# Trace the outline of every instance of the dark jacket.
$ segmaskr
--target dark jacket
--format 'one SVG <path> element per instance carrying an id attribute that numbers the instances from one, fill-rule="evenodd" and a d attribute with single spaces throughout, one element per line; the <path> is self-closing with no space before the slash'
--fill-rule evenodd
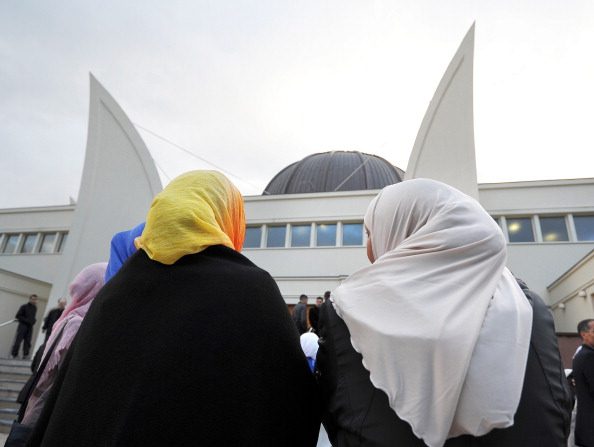
<path id="1" fill-rule="evenodd" d="M 19 308 L 15 317 L 19 322 L 30 327 L 34 325 L 36 321 L 36 314 L 37 308 L 34 304 L 30 303 L 26 303 Z"/>
<path id="2" fill-rule="evenodd" d="M 60 371 L 29 445 L 56 446 L 292 446 L 296 447 L 315 446 L 319 428 L 319 415 L 317 411 L 315 381 L 300 347 L 299 338 L 276 284 L 270 276 L 239 253 L 224 246 L 214 246 L 196 254 L 185 256 L 169 267 L 151 260 L 140 249 L 99 292 L 83 322 Z"/>
<path id="3" fill-rule="evenodd" d="M 575 444 L 580 446 L 589 447 L 594 447 L 594 348 L 584 344 L 573 360 L 573 374 L 576 385 L 577 409 L 575 427 Z"/>
<path id="4" fill-rule="evenodd" d="M 42 330 L 46 331 L 46 335 L 49 336 L 51 333 L 53 326 L 63 313 L 64 309 L 58 308 L 50 310 L 44 320 L 44 324 L 43 325 Z"/>
<path id="5" fill-rule="evenodd" d="M 294 306 L 292 314 L 292 318 L 297 329 L 300 335 L 308 331 L 307 324 L 307 305 L 303 303 L 299 302 Z"/>
<path id="6" fill-rule="evenodd" d="M 318 333 L 319 312 L 319 307 L 316 305 L 309 309 L 309 322 L 314 332 Z"/>
<path id="7" fill-rule="evenodd" d="M 409 424 L 399 418 L 389 406 L 387 396 L 371 384 L 368 371 L 362 366 L 362 357 L 353 348 L 350 342 L 350 334 L 344 322 L 336 313 L 330 302 L 322 306 L 320 317 L 320 346 L 317 357 L 318 374 L 324 408 L 323 421 L 333 447 L 394 447 L 425 446 L 424 442 L 414 436 Z M 520 283 L 526 296 L 533 308 L 533 321 L 530 346 L 524 385 L 514 425 L 506 429 L 496 429 L 482 437 L 462 436 L 447 441 L 445 447 L 491 446 L 496 447 L 565 447 L 570 425 L 570 399 L 555 335 L 552 315 L 542 300 Z"/>

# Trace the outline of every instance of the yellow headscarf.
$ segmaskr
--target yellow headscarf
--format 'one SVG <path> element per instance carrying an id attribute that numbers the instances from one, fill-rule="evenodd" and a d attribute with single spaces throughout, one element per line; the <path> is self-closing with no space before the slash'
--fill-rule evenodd
<path id="1" fill-rule="evenodd" d="M 222 245 L 240 251 L 243 244 L 245 233 L 245 218 L 242 196 L 235 186 L 221 173 L 214 171 L 191 171 L 179 176 L 169 183 L 165 189 L 155 197 L 147 214 L 146 225 L 142 235 L 135 240 L 136 247 L 144 250 L 150 258 L 163 264 L 170 265 L 185 255 L 197 253 L 213 245 Z"/>

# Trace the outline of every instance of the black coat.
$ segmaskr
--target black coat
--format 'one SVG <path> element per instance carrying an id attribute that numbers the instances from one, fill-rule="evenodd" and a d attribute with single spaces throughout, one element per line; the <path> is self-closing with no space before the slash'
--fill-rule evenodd
<path id="1" fill-rule="evenodd" d="M 309 321 L 312 328 L 316 333 L 318 332 L 319 312 L 319 308 L 317 305 L 309 309 Z"/>
<path id="2" fill-rule="evenodd" d="M 50 336 L 53 326 L 63 313 L 64 309 L 58 308 L 54 309 L 50 310 L 44 320 L 44 323 L 42 329 L 46 332 L 46 336 Z"/>
<path id="3" fill-rule="evenodd" d="M 84 320 L 67 356 L 29 445 L 72 446 L 315 446 L 319 428 L 315 381 L 300 347 L 299 337 L 275 282 L 270 275 L 233 250 L 215 245 L 198 254 L 185 256 L 170 267 L 151 260 L 140 249 L 101 290 Z"/>
<path id="4" fill-rule="evenodd" d="M 426 446 L 423 441 L 415 437 L 409 424 L 399 418 L 389 406 L 386 394 L 372 385 L 369 379 L 369 372 L 362 366 L 362 357 L 353 348 L 350 342 L 350 334 L 343 320 L 338 316 L 330 303 L 324 303 L 320 315 L 320 346 L 317 357 L 317 365 L 324 409 L 323 421 L 333 447 L 401 447 Z M 513 427 L 505 429 L 497 429 L 481 437 L 465 435 L 447 441 L 445 447 L 491 446 L 496 447 L 565 447 L 570 425 L 571 404 L 554 330 L 552 315 L 540 297 L 525 288 L 524 284 L 520 283 L 533 309 L 533 325 L 525 379 L 521 398 Z"/>
<path id="5" fill-rule="evenodd" d="M 31 327 L 35 324 L 36 320 L 36 314 L 37 308 L 34 304 L 30 303 L 26 303 L 19 308 L 15 317 L 20 323 L 25 325 Z"/>
<path id="6" fill-rule="evenodd" d="M 573 375 L 576 385 L 577 407 L 575 429 L 575 441 L 576 445 L 587 447 L 594 447 L 594 348 L 584 344 L 573 360 Z"/>

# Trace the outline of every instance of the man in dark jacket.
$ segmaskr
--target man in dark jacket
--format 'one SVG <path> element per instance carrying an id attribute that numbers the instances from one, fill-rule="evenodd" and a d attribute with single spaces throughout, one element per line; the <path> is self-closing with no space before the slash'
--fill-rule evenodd
<path id="1" fill-rule="evenodd" d="M 12 348 L 12 357 L 16 358 L 18 355 L 21 342 L 23 342 L 23 358 L 27 358 L 30 350 L 33 327 L 36 321 L 36 313 L 37 309 L 36 305 L 38 296 L 34 294 L 29 297 L 29 302 L 21 306 L 16 314 L 15 319 L 18 320 L 18 325 L 14 344 Z"/>
<path id="2" fill-rule="evenodd" d="M 318 331 L 319 311 L 320 307 L 323 303 L 323 298 L 321 297 L 317 297 L 316 300 L 315 306 L 310 309 L 309 312 L 309 321 L 312 328 L 315 333 L 319 332 Z"/>
<path id="3" fill-rule="evenodd" d="M 298 304 L 293 308 L 292 318 L 300 335 L 308 331 L 307 314 L 307 306 L 308 296 L 304 294 L 300 295 Z"/>
<path id="4" fill-rule="evenodd" d="M 575 444 L 579 446 L 590 447 L 594 447 L 594 318 L 581 321 L 578 325 L 578 332 L 583 342 L 582 347 L 573 359 L 573 371 L 572 371 L 576 386 L 577 408 L 575 428 Z"/>
<path id="5" fill-rule="evenodd" d="M 66 304 L 66 299 L 61 297 L 58 301 L 58 307 L 50 310 L 44 320 L 44 324 L 41 330 L 45 332 L 45 343 L 46 343 L 51 333 L 54 323 L 59 319 L 63 312 Z"/>

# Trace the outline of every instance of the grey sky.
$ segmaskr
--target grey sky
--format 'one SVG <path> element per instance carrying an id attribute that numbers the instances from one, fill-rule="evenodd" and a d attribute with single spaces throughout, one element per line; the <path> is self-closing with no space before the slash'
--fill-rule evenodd
<path id="1" fill-rule="evenodd" d="M 232 178 L 245 194 L 259 194 L 271 177 L 286 165 L 312 153 L 334 149 L 355 150 L 378 154 L 404 169 L 428 103 L 469 25 L 476 19 L 475 64 L 475 134 L 479 182 L 594 177 L 594 137 L 591 130 L 594 75 L 594 1 L 507 0 L 495 2 L 426 0 L 422 1 L 177 1 L 163 2 L 69 1 L 41 2 L 6 0 L 0 3 L 0 191 L 0 207 L 64 204 L 77 195 L 84 156 L 88 107 L 88 72 L 92 72 L 124 108 L 131 120 L 187 148 L 243 179 Z M 204 168 L 208 166 L 141 130 L 141 134 L 159 167 L 163 182 L 189 169 Z"/>

